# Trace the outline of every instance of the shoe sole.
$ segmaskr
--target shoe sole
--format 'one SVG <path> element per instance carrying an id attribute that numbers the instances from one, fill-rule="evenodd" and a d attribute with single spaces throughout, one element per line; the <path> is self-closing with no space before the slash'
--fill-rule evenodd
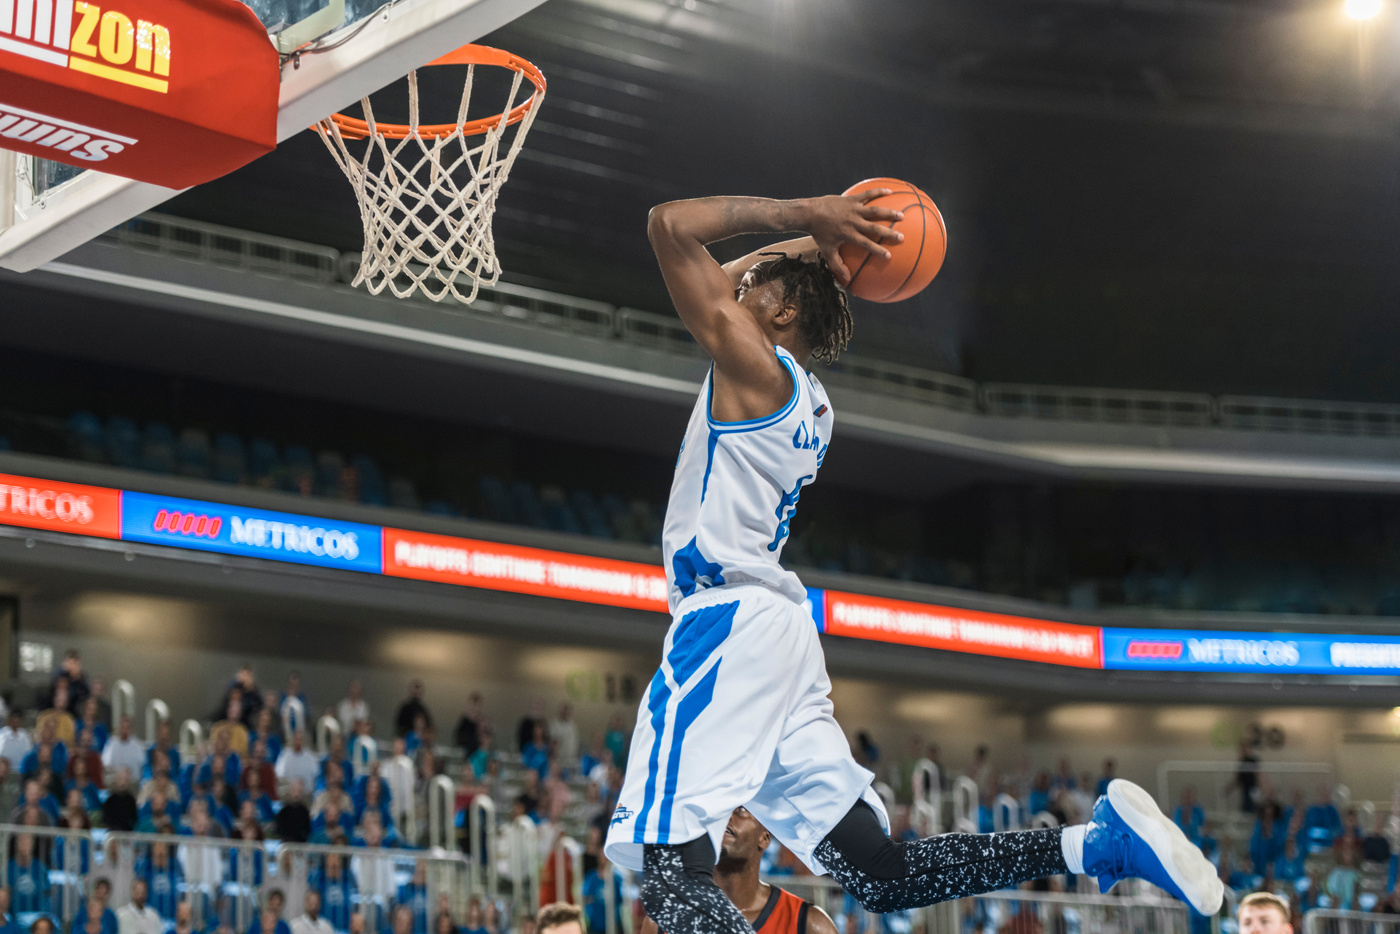
<path id="1" fill-rule="evenodd" d="M 1223 886 L 1214 867 L 1176 825 L 1162 813 L 1154 800 L 1144 789 L 1124 779 L 1116 779 L 1108 785 L 1107 798 L 1120 818 L 1153 849 L 1171 879 L 1200 913 L 1209 916 L 1219 912 L 1223 901 Z"/>

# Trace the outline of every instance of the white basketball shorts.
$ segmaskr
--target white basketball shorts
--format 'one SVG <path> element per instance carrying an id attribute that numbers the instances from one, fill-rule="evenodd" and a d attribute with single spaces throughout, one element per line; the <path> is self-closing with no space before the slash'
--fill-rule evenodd
<path id="1" fill-rule="evenodd" d="M 871 786 L 873 775 L 853 759 L 847 739 L 834 718 L 821 644 L 809 611 L 764 585 L 746 584 L 710 588 L 680 602 L 665 641 L 663 661 L 640 705 L 619 800 L 605 844 L 607 858 L 628 869 L 643 869 L 643 844 L 683 844 L 708 833 L 718 856 L 730 812 L 741 805 L 817 874 L 826 872 L 812 852 L 860 797 L 878 812 L 887 832 L 889 824 L 882 802 Z"/>

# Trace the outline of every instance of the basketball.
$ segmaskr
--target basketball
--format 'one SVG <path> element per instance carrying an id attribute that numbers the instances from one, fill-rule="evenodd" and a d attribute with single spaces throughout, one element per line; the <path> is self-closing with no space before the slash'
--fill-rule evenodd
<path id="1" fill-rule="evenodd" d="M 858 297 L 871 301 L 885 303 L 900 301 L 911 297 L 924 289 L 938 273 L 943 263 L 947 246 L 946 230 L 942 216 L 930 197 L 911 183 L 892 178 L 871 178 L 851 186 L 842 194 L 848 196 L 872 189 L 887 188 L 893 191 L 868 203 L 904 212 L 904 219 L 893 223 L 894 229 L 904 234 L 903 243 L 883 242 L 891 255 L 888 259 L 870 253 L 855 244 L 847 243 L 840 248 L 841 258 L 852 275 L 847 289 Z"/>

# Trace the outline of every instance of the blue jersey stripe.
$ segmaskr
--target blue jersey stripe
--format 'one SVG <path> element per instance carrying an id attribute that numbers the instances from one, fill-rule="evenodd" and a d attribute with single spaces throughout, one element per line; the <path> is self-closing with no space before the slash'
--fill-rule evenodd
<path id="1" fill-rule="evenodd" d="M 636 819 L 634 835 L 634 843 L 644 843 L 645 829 L 655 798 L 661 747 L 664 733 L 666 709 L 671 693 L 666 681 L 664 671 L 659 669 L 652 679 L 648 701 L 648 708 L 651 714 L 650 722 L 654 737 L 648 760 L 648 775 L 645 788 L 643 805 Z"/>
<path id="2" fill-rule="evenodd" d="M 739 605 L 738 601 L 701 608 L 684 616 L 672 639 L 672 648 L 667 657 L 676 684 L 681 687 L 705 662 L 729 635 Z"/>
<path id="3" fill-rule="evenodd" d="M 657 841 L 662 844 L 669 843 L 670 824 L 678 780 L 683 742 L 685 735 L 689 728 L 712 702 L 718 671 L 722 662 L 722 657 L 712 667 L 691 692 L 678 702 L 671 748 L 668 757 L 665 791 L 659 813 Z"/>

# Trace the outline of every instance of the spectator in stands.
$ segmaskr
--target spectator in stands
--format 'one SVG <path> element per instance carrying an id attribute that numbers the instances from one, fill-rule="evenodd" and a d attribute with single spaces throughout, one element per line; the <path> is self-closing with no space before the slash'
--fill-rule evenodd
<path id="1" fill-rule="evenodd" d="M 290 923 L 290 934 L 333 934 L 333 928 L 329 921 L 321 916 L 321 901 L 320 892 L 310 888 L 306 893 L 304 900 L 304 912 Z"/>
<path id="2" fill-rule="evenodd" d="M 539 697 L 533 697 L 530 702 L 528 713 L 522 717 L 517 726 L 516 747 L 517 751 L 523 752 L 526 746 L 533 742 L 536 735 L 536 725 L 548 728 L 544 715 L 544 700 Z"/>
<path id="3" fill-rule="evenodd" d="M 247 934 L 291 934 L 290 928 L 285 921 L 280 918 L 275 911 L 269 908 L 264 908 L 250 927 Z"/>
<path id="4" fill-rule="evenodd" d="M 13 770 L 19 768 L 35 745 L 29 733 L 24 727 L 24 712 L 18 708 L 11 708 L 8 713 L 6 725 L 0 732 L 0 758 L 6 759 Z"/>
<path id="5" fill-rule="evenodd" d="M 180 754 L 172 739 L 172 730 L 169 720 L 161 720 L 157 725 L 156 742 L 147 750 L 146 761 L 143 771 L 136 774 L 149 779 L 154 773 L 155 758 L 159 753 L 165 757 L 166 762 L 167 776 L 174 777 L 180 773 L 182 763 Z"/>
<path id="6" fill-rule="evenodd" d="M 11 762 L 0 755 L 0 815 L 7 815 L 12 812 L 19 796 L 19 781 L 12 776 Z"/>
<path id="7" fill-rule="evenodd" d="M 1275 863 L 1273 871 L 1274 879 L 1291 884 L 1305 875 L 1304 862 L 1304 856 L 1300 853 L 1297 838 L 1287 835 L 1283 840 L 1281 852 Z"/>
<path id="8" fill-rule="evenodd" d="M 1353 910 L 1360 874 L 1357 868 L 1357 845 L 1349 838 L 1341 837 L 1335 848 L 1336 864 L 1327 877 L 1326 890 L 1333 900 L 1333 907 L 1342 910 Z"/>
<path id="9" fill-rule="evenodd" d="M 106 692 L 106 681 L 101 677 L 95 676 L 90 680 L 91 696 L 97 703 L 96 721 L 109 725 L 112 721 L 112 708 Z"/>
<path id="10" fill-rule="evenodd" d="M 1186 786 L 1181 791 L 1180 802 L 1173 812 L 1173 821 L 1192 842 L 1197 842 L 1205 819 L 1204 810 L 1196 803 L 1194 786 Z"/>
<path id="11" fill-rule="evenodd" d="M 101 758 L 102 764 L 109 769 L 127 769 L 132 775 L 140 775 L 146 763 L 146 749 L 144 744 L 132 735 L 132 723 L 130 715 L 124 715 L 119 722 L 117 735 L 109 739 L 103 748 Z"/>
<path id="12" fill-rule="evenodd" d="M 231 749 L 232 735 L 227 725 L 217 726 L 211 730 L 212 747 L 210 752 L 195 771 L 194 782 L 197 785 L 209 786 L 217 774 L 228 784 L 237 785 L 242 776 L 242 761 L 240 755 Z"/>
<path id="13" fill-rule="evenodd" d="M 218 823 L 225 836 L 230 834 L 236 821 L 234 816 L 240 806 L 235 792 L 223 778 L 216 775 L 209 787 L 207 798 L 209 805 L 209 815 Z"/>
<path id="14" fill-rule="evenodd" d="M 357 680 L 353 680 L 348 683 L 347 696 L 340 701 L 337 706 L 337 718 L 340 722 L 343 733 L 350 733 L 358 721 L 370 719 L 370 710 L 369 706 L 362 696 L 362 684 Z"/>
<path id="15" fill-rule="evenodd" d="M 1341 816 L 1332 801 L 1331 790 L 1326 784 L 1319 784 L 1317 788 L 1317 796 L 1314 804 L 1307 809 L 1304 821 L 1304 828 L 1311 844 L 1325 848 L 1331 845 L 1333 840 L 1340 832 L 1342 828 Z"/>
<path id="16" fill-rule="evenodd" d="M 91 781 L 100 788 L 103 784 L 104 766 L 100 753 L 100 747 L 96 746 L 95 733 L 90 729 L 80 731 L 75 748 L 69 757 L 66 770 L 61 777 L 67 780 L 75 775 L 75 764 L 80 761 L 85 763 L 86 773 Z"/>
<path id="17" fill-rule="evenodd" d="M 417 934 L 413 912 L 408 905 L 398 905 L 392 910 L 391 917 L 390 934 Z"/>
<path id="18" fill-rule="evenodd" d="M 138 798 L 138 804 L 144 804 L 155 792 L 159 791 L 164 794 L 167 801 L 175 805 L 177 810 L 183 806 L 183 795 L 177 783 L 171 778 L 169 762 L 164 752 L 156 751 L 152 764 L 151 778 L 142 785 Z"/>
<path id="19" fill-rule="evenodd" d="M 354 813 L 354 800 L 344 787 L 342 766 L 334 761 L 326 761 L 324 768 L 325 784 L 323 790 L 313 799 L 312 810 L 313 815 L 321 813 L 330 802 L 334 802 L 342 813 Z"/>
<path id="20" fill-rule="evenodd" d="M 1240 901 L 1236 917 L 1240 934 L 1292 934 L 1294 928 L 1290 925 L 1291 911 L 1289 904 L 1281 897 L 1270 892 L 1255 892 L 1246 896 Z"/>
<path id="21" fill-rule="evenodd" d="M 21 762 L 20 771 L 22 776 L 27 778 L 32 776 L 42 767 L 47 767 L 58 773 L 62 773 L 66 770 L 67 760 L 67 746 L 58 737 L 58 723 L 52 716 L 39 721 L 37 742 Z"/>
<path id="22" fill-rule="evenodd" d="M 1087 771 L 1081 777 L 1078 787 L 1071 789 L 1060 788 L 1058 798 L 1054 795 L 1055 789 L 1053 777 L 1052 780 L 1052 813 L 1056 813 L 1056 804 L 1059 812 L 1067 819 L 1061 823 L 1081 823 L 1090 820 L 1096 797 L 1092 793 L 1092 779 Z"/>
<path id="23" fill-rule="evenodd" d="M 424 693 L 424 686 L 422 681 L 418 679 L 410 681 L 408 698 L 400 705 L 395 716 L 395 728 L 397 736 L 406 736 L 414 727 L 416 718 L 422 716 L 426 725 L 431 726 L 433 721 L 429 710 L 423 701 Z"/>
<path id="24" fill-rule="evenodd" d="M 1271 871 L 1283 850 L 1284 826 L 1279 818 L 1278 806 L 1273 802 L 1266 802 L 1257 809 L 1257 815 L 1249 846 L 1249 853 L 1254 872 L 1260 876 Z"/>
<path id="25" fill-rule="evenodd" d="M 1078 790 L 1082 785 L 1075 777 L 1068 757 L 1060 757 L 1057 770 L 1052 777 L 1052 789 L 1057 789 L 1068 792 Z M 986 788 L 983 784 L 979 782 L 979 788 Z"/>
<path id="26" fill-rule="evenodd" d="M 277 812 L 275 819 L 275 826 L 278 837 L 285 842 L 306 842 L 311 836 L 311 818 L 309 809 L 305 802 L 305 785 L 301 778 L 296 778 L 291 781 L 281 807 Z"/>
<path id="27" fill-rule="evenodd" d="M 1389 840 L 1385 834 L 1386 816 L 1377 812 L 1375 817 L 1373 829 L 1361 842 L 1361 850 L 1362 858 L 1369 862 L 1388 863 L 1391 857 L 1391 849 Z"/>
<path id="28" fill-rule="evenodd" d="M 55 925 L 52 919 L 46 915 L 35 918 L 31 924 L 29 930 L 29 934 L 56 934 Z"/>
<path id="29" fill-rule="evenodd" d="M 604 736 L 604 747 L 611 752 L 613 762 L 620 770 L 625 769 L 629 742 L 629 735 L 626 729 L 624 720 L 621 714 L 615 712 L 609 721 L 608 728 Z M 875 752 L 878 761 L 878 748 Z"/>
<path id="30" fill-rule="evenodd" d="M 479 743 L 477 747 L 470 755 L 468 760 L 475 777 L 479 780 L 485 779 L 488 769 L 489 763 L 495 759 L 496 755 L 494 748 L 494 732 L 488 727 L 479 732 Z"/>
<path id="31" fill-rule="evenodd" d="M 308 717 L 312 709 L 307 695 L 303 689 L 299 670 L 292 669 L 287 674 L 283 689 L 278 696 L 277 703 L 278 716 L 282 715 L 288 700 L 293 699 L 300 703 L 303 717 Z"/>
<path id="32" fill-rule="evenodd" d="M 352 861 L 352 871 L 355 876 L 361 898 L 370 898 L 386 901 L 396 893 L 397 887 L 392 859 L 378 855 L 365 854 L 354 857 Z M 370 815 L 366 820 L 361 838 L 355 844 L 369 848 L 378 848 L 382 842 L 382 832 L 374 816 Z"/>
<path id="33" fill-rule="evenodd" d="M 393 828 L 393 821 L 387 794 L 385 790 L 387 784 L 374 775 L 375 780 L 366 784 L 363 790 L 363 795 L 355 800 L 355 820 L 357 824 L 362 823 L 365 814 L 373 813 L 378 815 L 382 825 L 386 828 Z"/>
<path id="34" fill-rule="evenodd" d="M 1385 897 L 1378 901 L 1374 909 L 1375 913 L 1394 915 L 1400 914 L 1400 884 L 1390 890 Z"/>
<path id="35" fill-rule="evenodd" d="M 367 719 L 363 719 L 356 722 L 348 750 L 352 769 L 357 776 L 363 774 L 368 763 L 373 763 L 378 757 L 378 745 L 373 736 L 373 722 Z"/>
<path id="36" fill-rule="evenodd" d="M 421 715 L 415 716 L 412 729 L 404 737 L 406 755 L 412 757 L 416 756 L 420 748 L 424 746 L 426 737 L 431 733 L 426 718 Z M 427 740 L 427 744 L 431 746 L 431 740 Z"/>
<path id="37" fill-rule="evenodd" d="M 233 680 L 229 683 L 224 697 L 211 720 L 218 720 L 226 715 L 230 698 L 236 691 L 240 697 L 242 722 L 245 727 L 251 727 L 258 712 L 264 705 L 262 694 L 256 683 L 253 669 L 251 663 L 244 663 L 239 668 Z"/>
<path id="38" fill-rule="evenodd" d="M 467 710 L 459 720 L 454 733 L 454 741 L 456 746 L 462 749 L 464 756 L 470 758 L 481 745 L 481 738 L 485 725 L 483 695 L 479 692 L 471 692 Z"/>
<path id="39" fill-rule="evenodd" d="M 1240 741 L 1239 755 L 1236 773 L 1225 789 L 1226 793 L 1238 789 L 1240 793 L 1240 810 L 1245 813 L 1253 813 L 1257 802 L 1257 794 L 1259 778 L 1259 759 L 1248 739 Z"/>
<path id="40" fill-rule="evenodd" d="M 261 771 L 249 769 L 245 774 L 246 787 L 243 791 L 239 792 L 237 798 L 240 809 L 245 805 L 252 805 L 259 823 L 272 823 L 275 819 L 276 814 L 271 798 L 265 791 L 262 784 L 263 780 Z"/>
<path id="41" fill-rule="evenodd" d="M 1032 816 L 1048 810 L 1050 803 L 1051 782 L 1049 771 L 1042 770 L 1036 776 L 1027 799 L 1027 808 Z"/>
<path id="42" fill-rule="evenodd" d="M 239 789 L 247 789 L 254 774 L 258 776 L 261 790 L 270 798 L 275 800 L 277 793 L 277 779 L 275 770 L 266 757 L 266 745 L 260 741 L 250 747 L 249 756 L 245 764 L 239 785 Z"/>
<path id="43" fill-rule="evenodd" d="M 466 908 L 460 934 L 486 934 L 484 919 L 484 913 L 480 897 L 474 896 L 468 902 Z"/>
<path id="44" fill-rule="evenodd" d="M 19 934 L 20 929 L 10 910 L 10 893 L 8 887 L 0 884 L 0 934 Z"/>
<path id="45" fill-rule="evenodd" d="M 72 776 L 65 784 L 66 798 L 70 801 L 72 795 L 76 793 L 84 809 L 90 811 L 99 811 L 102 803 L 98 787 L 88 778 L 87 769 L 87 761 L 83 758 L 75 758 L 71 766 Z"/>
<path id="46" fill-rule="evenodd" d="M 326 799 L 324 806 L 316 809 L 317 813 L 311 822 L 310 843 L 329 844 L 332 833 L 338 830 L 341 835 L 348 837 L 353 833 L 355 825 L 352 812 L 348 813 L 344 810 L 338 797 Z"/>
<path id="47" fill-rule="evenodd" d="M 67 744 L 71 744 L 75 736 L 75 719 L 71 706 L 71 696 L 66 678 L 60 677 L 55 683 L 51 707 L 40 712 L 36 719 L 36 724 L 42 725 L 44 720 L 54 720 L 57 739 Z"/>
<path id="48" fill-rule="evenodd" d="M 61 707 L 56 701 L 60 681 L 65 689 L 68 703 L 62 705 L 62 709 L 70 710 L 78 708 L 92 692 L 86 674 L 83 669 L 79 652 L 75 649 L 70 649 L 65 654 L 59 668 L 55 670 L 51 679 L 49 692 L 46 699 L 49 706 Z"/>
<path id="49" fill-rule="evenodd" d="M 136 799 L 131 790 L 132 777 L 130 771 L 124 768 L 119 768 L 106 797 L 102 804 L 103 823 L 108 830 L 129 831 L 135 828 L 138 816 L 138 811 Z"/>
<path id="50" fill-rule="evenodd" d="M 138 877 L 131 883 L 131 897 L 129 902 L 116 910 L 119 934 L 163 934 L 166 925 L 159 913 L 147 903 L 148 887 L 146 882 Z"/>
<path id="51" fill-rule="evenodd" d="M 263 744 L 263 752 L 262 757 L 269 762 L 275 762 L 282 751 L 283 745 L 280 732 L 274 719 L 272 711 L 265 707 L 259 712 L 255 721 L 255 727 L 248 735 L 248 750 L 250 755 L 259 744 Z"/>
<path id="52" fill-rule="evenodd" d="M 1338 834 L 1338 838 L 1345 838 L 1351 840 L 1359 846 L 1363 838 L 1356 809 L 1350 807 L 1342 814 L 1342 826 Z"/>
<path id="53" fill-rule="evenodd" d="M 353 904 L 357 891 L 354 876 L 345 870 L 343 858 L 340 854 L 332 852 L 325 855 L 321 866 L 313 871 L 308 881 L 308 890 L 318 895 L 326 919 L 336 931 L 346 932 L 350 927 Z"/>
<path id="54" fill-rule="evenodd" d="M 415 861 L 414 871 L 410 881 L 399 887 L 397 894 L 397 901 L 400 907 L 406 907 L 412 912 L 412 926 L 413 934 L 428 934 L 428 894 L 426 882 L 427 872 L 427 863 L 420 859 Z"/>
<path id="55" fill-rule="evenodd" d="M 180 907 L 188 907 L 188 903 L 180 903 L 180 887 L 182 876 L 179 864 L 172 860 L 168 845 L 163 842 L 152 842 L 149 847 L 148 854 L 139 858 L 134 868 L 134 876 L 145 883 L 146 891 L 152 907 L 166 921 L 179 921 Z"/>
<path id="56" fill-rule="evenodd" d="M 329 766 L 334 765 L 339 771 L 335 773 L 343 788 L 347 785 L 353 775 L 352 768 L 344 739 L 340 736 L 334 736 L 331 741 L 327 754 L 320 759 L 319 764 L 320 773 L 317 784 L 317 790 L 324 790 L 332 774 Z"/>
<path id="57" fill-rule="evenodd" d="M 307 789 L 314 788 L 319 777 L 320 765 L 318 757 L 305 747 L 305 730 L 298 730 L 293 735 L 291 744 L 283 750 L 276 763 L 275 771 L 278 778 L 284 782 L 300 780 Z"/>
<path id="58" fill-rule="evenodd" d="M 1095 792 L 1096 796 L 1102 796 L 1107 794 L 1108 785 L 1116 776 L 1116 761 L 1112 758 L 1105 758 L 1103 765 L 1103 772 L 1095 787 Z"/>
<path id="59" fill-rule="evenodd" d="M 98 896 L 94 895 L 88 898 L 73 920 L 70 928 L 71 934 L 118 934 L 118 923 L 114 912 L 107 908 Z"/>
<path id="60" fill-rule="evenodd" d="M 58 821 L 60 808 L 58 801 L 51 793 L 51 782 L 46 779 L 47 773 L 42 771 L 39 775 L 26 781 L 24 785 L 23 798 L 11 816 L 10 823 L 19 823 L 19 818 L 27 808 L 36 808 L 44 814 L 48 821 L 42 826 L 54 826 Z"/>
<path id="61" fill-rule="evenodd" d="M 550 758 L 549 741 L 544 723 L 540 721 L 534 721 L 533 736 L 521 749 L 521 763 L 524 768 L 532 770 L 543 780 L 548 772 Z"/>
<path id="62" fill-rule="evenodd" d="M 535 934 L 584 934 L 582 911 L 579 907 L 563 902 L 554 902 L 541 908 L 535 920 Z"/>
<path id="63" fill-rule="evenodd" d="M 15 837 L 15 852 L 7 867 L 7 884 L 11 894 L 12 909 L 17 913 L 36 912 L 47 912 L 49 908 L 49 867 L 35 855 L 35 839 L 31 834 L 25 833 Z"/>
<path id="64" fill-rule="evenodd" d="M 556 718 L 548 723 L 548 736 L 554 748 L 554 755 L 566 769 L 571 769 L 579 762 L 579 739 L 576 724 L 573 719 L 573 709 L 571 704 L 567 701 L 560 703 Z"/>
<path id="65" fill-rule="evenodd" d="M 75 723 L 76 735 L 81 736 L 84 732 L 91 731 L 92 735 L 91 748 L 100 752 L 104 749 L 109 736 L 109 731 L 104 721 L 99 718 L 98 706 L 98 699 L 94 696 L 90 696 L 84 700 L 80 709 L 81 715 Z"/>
<path id="66" fill-rule="evenodd" d="M 227 737 L 226 751 L 241 757 L 246 756 L 249 742 L 249 727 L 245 725 L 243 711 L 244 706 L 243 695 L 236 690 L 230 692 L 225 712 L 222 718 L 217 718 L 210 728 L 211 739 L 215 739 L 222 734 Z"/>
<path id="67" fill-rule="evenodd" d="M 135 828 L 138 832 L 147 833 L 159 832 L 158 828 L 164 824 L 176 824 L 179 818 L 179 810 L 171 806 L 163 791 L 157 790 L 138 809 Z"/>

